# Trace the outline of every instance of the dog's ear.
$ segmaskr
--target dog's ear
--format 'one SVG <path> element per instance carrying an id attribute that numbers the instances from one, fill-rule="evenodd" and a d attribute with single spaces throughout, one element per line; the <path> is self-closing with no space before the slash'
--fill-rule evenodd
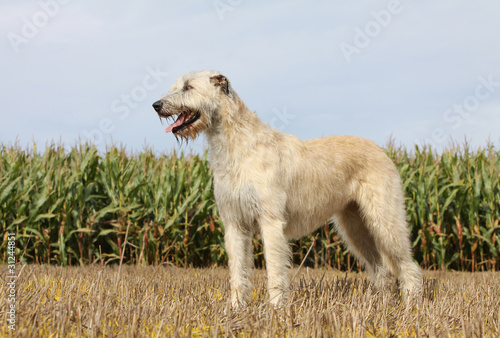
<path id="1" fill-rule="evenodd" d="M 230 84 L 228 80 L 225 76 L 221 75 L 218 75 L 210 77 L 210 83 L 211 83 L 215 86 L 220 86 L 222 92 L 228 96 L 232 99 L 234 99 L 233 91 Z"/>

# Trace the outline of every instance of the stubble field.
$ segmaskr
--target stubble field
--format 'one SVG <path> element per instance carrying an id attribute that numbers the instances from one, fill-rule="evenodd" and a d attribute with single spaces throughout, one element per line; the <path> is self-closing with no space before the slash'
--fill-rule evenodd
<path id="1" fill-rule="evenodd" d="M 17 327 L 13 336 L 28 337 L 42 336 L 61 337 L 69 336 L 114 337 L 217 336 L 271 337 L 280 336 L 294 337 L 335 336 L 477 336 L 496 337 L 500 335 L 500 272 L 426 272 L 423 296 L 407 306 L 401 301 L 395 285 L 384 292 L 375 292 L 365 273 L 342 273 L 336 270 L 302 268 L 293 280 L 289 302 L 282 309 L 275 309 L 267 303 L 265 270 L 256 269 L 253 277 L 254 287 L 252 303 L 238 311 L 232 310 L 227 301 L 229 293 L 228 269 L 185 269 L 169 267 L 153 267 L 123 266 L 120 272 L 118 267 L 87 266 L 83 267 L 58 267 L 30 265 L 23 267 L 16 285 L 18 306 Z M 2 320 L 0 335 L 5 336 L 12 334 L 6 323 L 6 288 L 1 288 L 0 316 Z"/>

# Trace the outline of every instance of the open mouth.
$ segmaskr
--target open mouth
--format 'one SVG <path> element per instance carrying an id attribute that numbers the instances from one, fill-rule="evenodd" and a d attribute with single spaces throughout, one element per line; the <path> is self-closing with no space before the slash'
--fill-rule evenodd
<path id="1" fill-rule="evenodd" d="M 178 133 L 184 130 L 200 118 L 200 113 L 198 112 L 193 112 L 189 110 L 187 110 L 178 115 L 178 116 L 175 122 L 169 125 L 165 130 L 166 133 L 170 132 L 177 133 Z"/>

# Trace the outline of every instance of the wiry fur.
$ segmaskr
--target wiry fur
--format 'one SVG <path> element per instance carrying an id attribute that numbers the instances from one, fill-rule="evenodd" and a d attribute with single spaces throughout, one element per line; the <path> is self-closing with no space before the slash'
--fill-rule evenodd
<path id="1" fill-rule="evenodd" d="M 262 122 L 255 113 L 250 111 L 234 91 L 225 77 L 212 70 L 187 74 L 178 79 L 167 95 L 157 102 L 163 104 L 157 113 L 163 117 L 177 114 L 183 109 L 200 112 L 202 116 L 183 131 L 175 135 L 184 138 L 193 138 L 205 131 L 210 149 L 210 161 L 214 176 L 215 196 L 225 229 L 225 243 L 230 266 L 232 305 L 237 306 L 248 302 L 251 288 L 251 270 L 252 266 L 251 235 L 259 230 L 263 239 L 271 303 L 280 304 L 289 285 L 290 249 L 286 239 L 305 236 L 330 220 L 334 220 L 338 231 L 349 249 L 367 269 L 377 287 L 383 286 L 390 275 L 399 278 L 404 293 L 420 290 L 421 274 L 419 267 L 413 262 L 400 178 L 396 167 L 381 148 L 371 141 L 359 137 L 333 136 L 302 141 L 294 136 L 279 131 Z"/>

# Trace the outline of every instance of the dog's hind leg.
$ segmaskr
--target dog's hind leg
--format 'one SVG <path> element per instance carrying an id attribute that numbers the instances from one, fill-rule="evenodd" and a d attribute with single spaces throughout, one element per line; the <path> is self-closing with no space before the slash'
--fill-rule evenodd
<path id="1" fill-rule="evenodd" d="M 405 213 L 402 193 L 398 191 L 386 195 L 386 198 L 379 198 L 374 194 L 360 201 L 360 208 L 361 214 L 369 231 L 372 235 L 381 256 L 384 267 L 395 275 L 399 279 L 401 288 L 405 297 L 407 293 L 412 293 L 421 289 L 422 280 L 420 268 L 412 259 L 410 236 Z"/>
<path id="2" fill-rule="evenodd" d="M 377 288 L 381 288 L 385 286 L 389 276 L 389 272 L 383 262 L 383 256 L 377 244 L 376 239 L 366 224 L 361 215 L 357 202 L 350 202 L 341 212 L 336 215 L 335 220 L 335 224 L 338 232 L 349 250 L 361 263 L 369 273 L 372 280 Z"/>

